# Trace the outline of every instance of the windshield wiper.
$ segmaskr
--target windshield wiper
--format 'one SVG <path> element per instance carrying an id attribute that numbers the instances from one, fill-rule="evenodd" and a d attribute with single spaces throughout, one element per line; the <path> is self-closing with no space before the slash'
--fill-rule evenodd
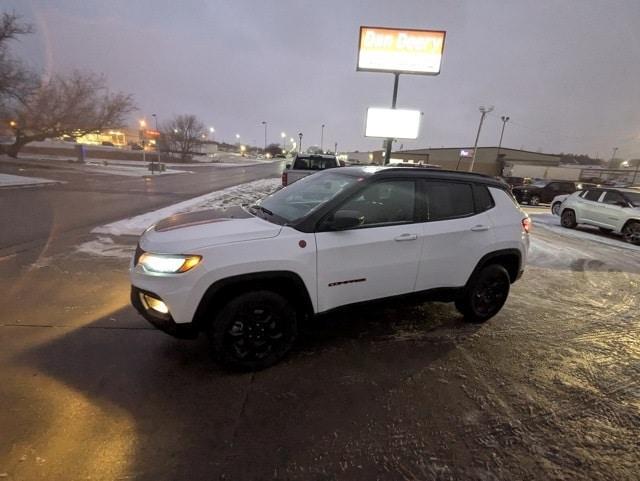
<path id="1" fill-rule="evenodd" d="M 249 208 L 252 209 L 260 211 L 270 216 L 274 216 L 273 212 L 266 208 L 260 205 L 257 204 L 249 206 L 251 207 Z"/>

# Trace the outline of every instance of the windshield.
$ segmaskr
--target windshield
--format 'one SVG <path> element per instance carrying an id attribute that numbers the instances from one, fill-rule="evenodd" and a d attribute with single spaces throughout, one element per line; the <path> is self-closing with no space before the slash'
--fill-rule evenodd
<path id="1" fill-rule="evenodd" d="M 271 221 L 270 216 L 282 219 L 286 223 L 291 223 L 309 214 L 322 204 L 333 198 L 345 189 L 359 181 L 359 177 L 340 174 L 333 172 L 321 172 L 304 178 L 278 191 L 263 199 L 260 203 L 261 211 L 266 214 L 266 218 Z"/>
<path id="2" fill-rule="evenodd" d="M 640 207 L 640 192 L 624 192 L 624 194 L 631 202 L 634 207 Z"/>

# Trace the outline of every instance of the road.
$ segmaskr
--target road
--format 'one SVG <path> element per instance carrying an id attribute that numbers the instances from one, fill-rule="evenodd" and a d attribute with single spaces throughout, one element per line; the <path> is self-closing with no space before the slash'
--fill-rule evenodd
<path id="1" fill-rule="evenodd" d="M 3 172 L 20 175 L 45 178 L 67 182 L 53 187 L 44 187 L 20 189 L 0 189 L 0 225 L 12 227 L 0 229 L 0 253 L 6 248 L 17 248 L 26 243 L 31 246 L 33 242 L 54 242 L 58 236 L 64 236 L 74 232 L 173 203 L 205 193 L 233 185 L 281 174 L 284 162 L 276 162 L 257 165 L 215 169 L 208 167 L 188 167 L 193 173 L 188 174 L 141 177 L 121 177 L 106 175 L 91 175 L 72 169 L 54 169 L 42 168 L 40 164 L 25 164 L 21 167 L 4 167 Z"/>
<path id="2" fill-rule="evenodd" d="M 178 341 L 150 328 L 128 305 L 127 261 L 79 255 L 72 246 L 89 237 L 88 228 L 67 224 L 74 234 L 55 234 L 48 245 L 21 249 L 0 259 L 0 344 L 0 475 L 9 480 L 318 480 L 548 480 L 637 479 L 640 430 L 640 329 L 639 306 L 640 266 L 637 251 L 571 237 L 541 228 L 534 229 L 531 262 L 501 313 L 484 325 L 465 324 L 450 304 L 401 305 L 348 312 L 306 325 L 295 351 L 282 364 L 256 374 L 223 372 L 208 356 L 206 340 Z M 183 193 L 161 180 L 154 191 L 159 205 Z M 72 199 L 81 193 L 57 188 L 45 198 Z M 111 192 L 86 194 L 105 200 L 110 194 L 142 198 L 143 193 Z M 105 208 L 92 219 L 110 220 L 117 212 Z"/>

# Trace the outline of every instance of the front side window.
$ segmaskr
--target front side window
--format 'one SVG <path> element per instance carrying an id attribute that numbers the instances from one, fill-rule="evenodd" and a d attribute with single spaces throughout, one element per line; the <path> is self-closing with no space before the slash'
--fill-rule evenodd
<path id="1" fill-rule="evenodd" d="M 634 207 L 640 207 L 640 192 L 625 192 L 625 195 Z"/>
<path id="2" fill-rule="evenodd" d="M 426 195 L 428 220 L 435 221 L 463 217 L 475 214 L 472 187 L 470 184 L 453 182 L 426 182 Z"/>
<path id="3" fill-rule="evenodd" d="M 318 156 L 298 156 L 294 162 L 293 169 L 308 170 L 322 170 L 337 167 L 337 162 L 335 158 Z"/>
<path id="4" fill-rule="evenodd" d="M 588 190 L 584 196 L 584 199 L 595 202 L 597 202 L 600 197 L 602 193 L 602 191 L 600 190 Z"/>
<path id="5" fill-rule="evenodd" d="M 415 217 L 416 193 L 416 183 L 411 180 L 392 180 L 373 183 L 344 203 L 338 210 L 356 211 L 362 220 L 360 226 L 367 226 L 413 222 Z"/>

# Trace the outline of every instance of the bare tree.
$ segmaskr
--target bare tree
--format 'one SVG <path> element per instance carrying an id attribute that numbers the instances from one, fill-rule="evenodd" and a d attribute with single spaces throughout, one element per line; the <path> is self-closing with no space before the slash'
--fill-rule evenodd
<path id="1" fill-rule="evenodd" d="M 11 56 L 8 49 L 8 45 L 11 41 L 19 38 L 20 36 L 32 33 L 33 29 L 31 25 L 21 23 L 19 16 L 14 13 L 3 12 L 0 17 L 0 115 L 5 116 L 10 105 L 14 102 L 23 102 L 28 95 L 37 87 L 37 76 L 26 68 L 21 62 Z"/>
<path id="2" fill-rule="evenodd" d="M 204 124 L 194 115 L 190 114 L 176 116 L 164 124 L 162 130 L 161 134 L 170 151 L 179 152 L 182 159 L 186 158 L 193 152 L 195 147 L 199 146 L 202 142 L 203 138 L 207 138 Z"/>
<path id="3" fill-rule="evenodd" d="M 12 157 L 16 157 L 21 148 L 30 142 L 65 136 L 77 137 L 90 133 L 95 133 L 107 128 L 116 128 L 123 125 L 127 116 L 136 109 L 132 96 L 121 92 L 113 93 L 108 91 L 104 77 L 77 71 L 68 76 L 56 76 L 44 82 L 13 109 L 11 118 L 14 122 L 15 140 L 13 144 L 0 147 L 1 151 Z"/>

